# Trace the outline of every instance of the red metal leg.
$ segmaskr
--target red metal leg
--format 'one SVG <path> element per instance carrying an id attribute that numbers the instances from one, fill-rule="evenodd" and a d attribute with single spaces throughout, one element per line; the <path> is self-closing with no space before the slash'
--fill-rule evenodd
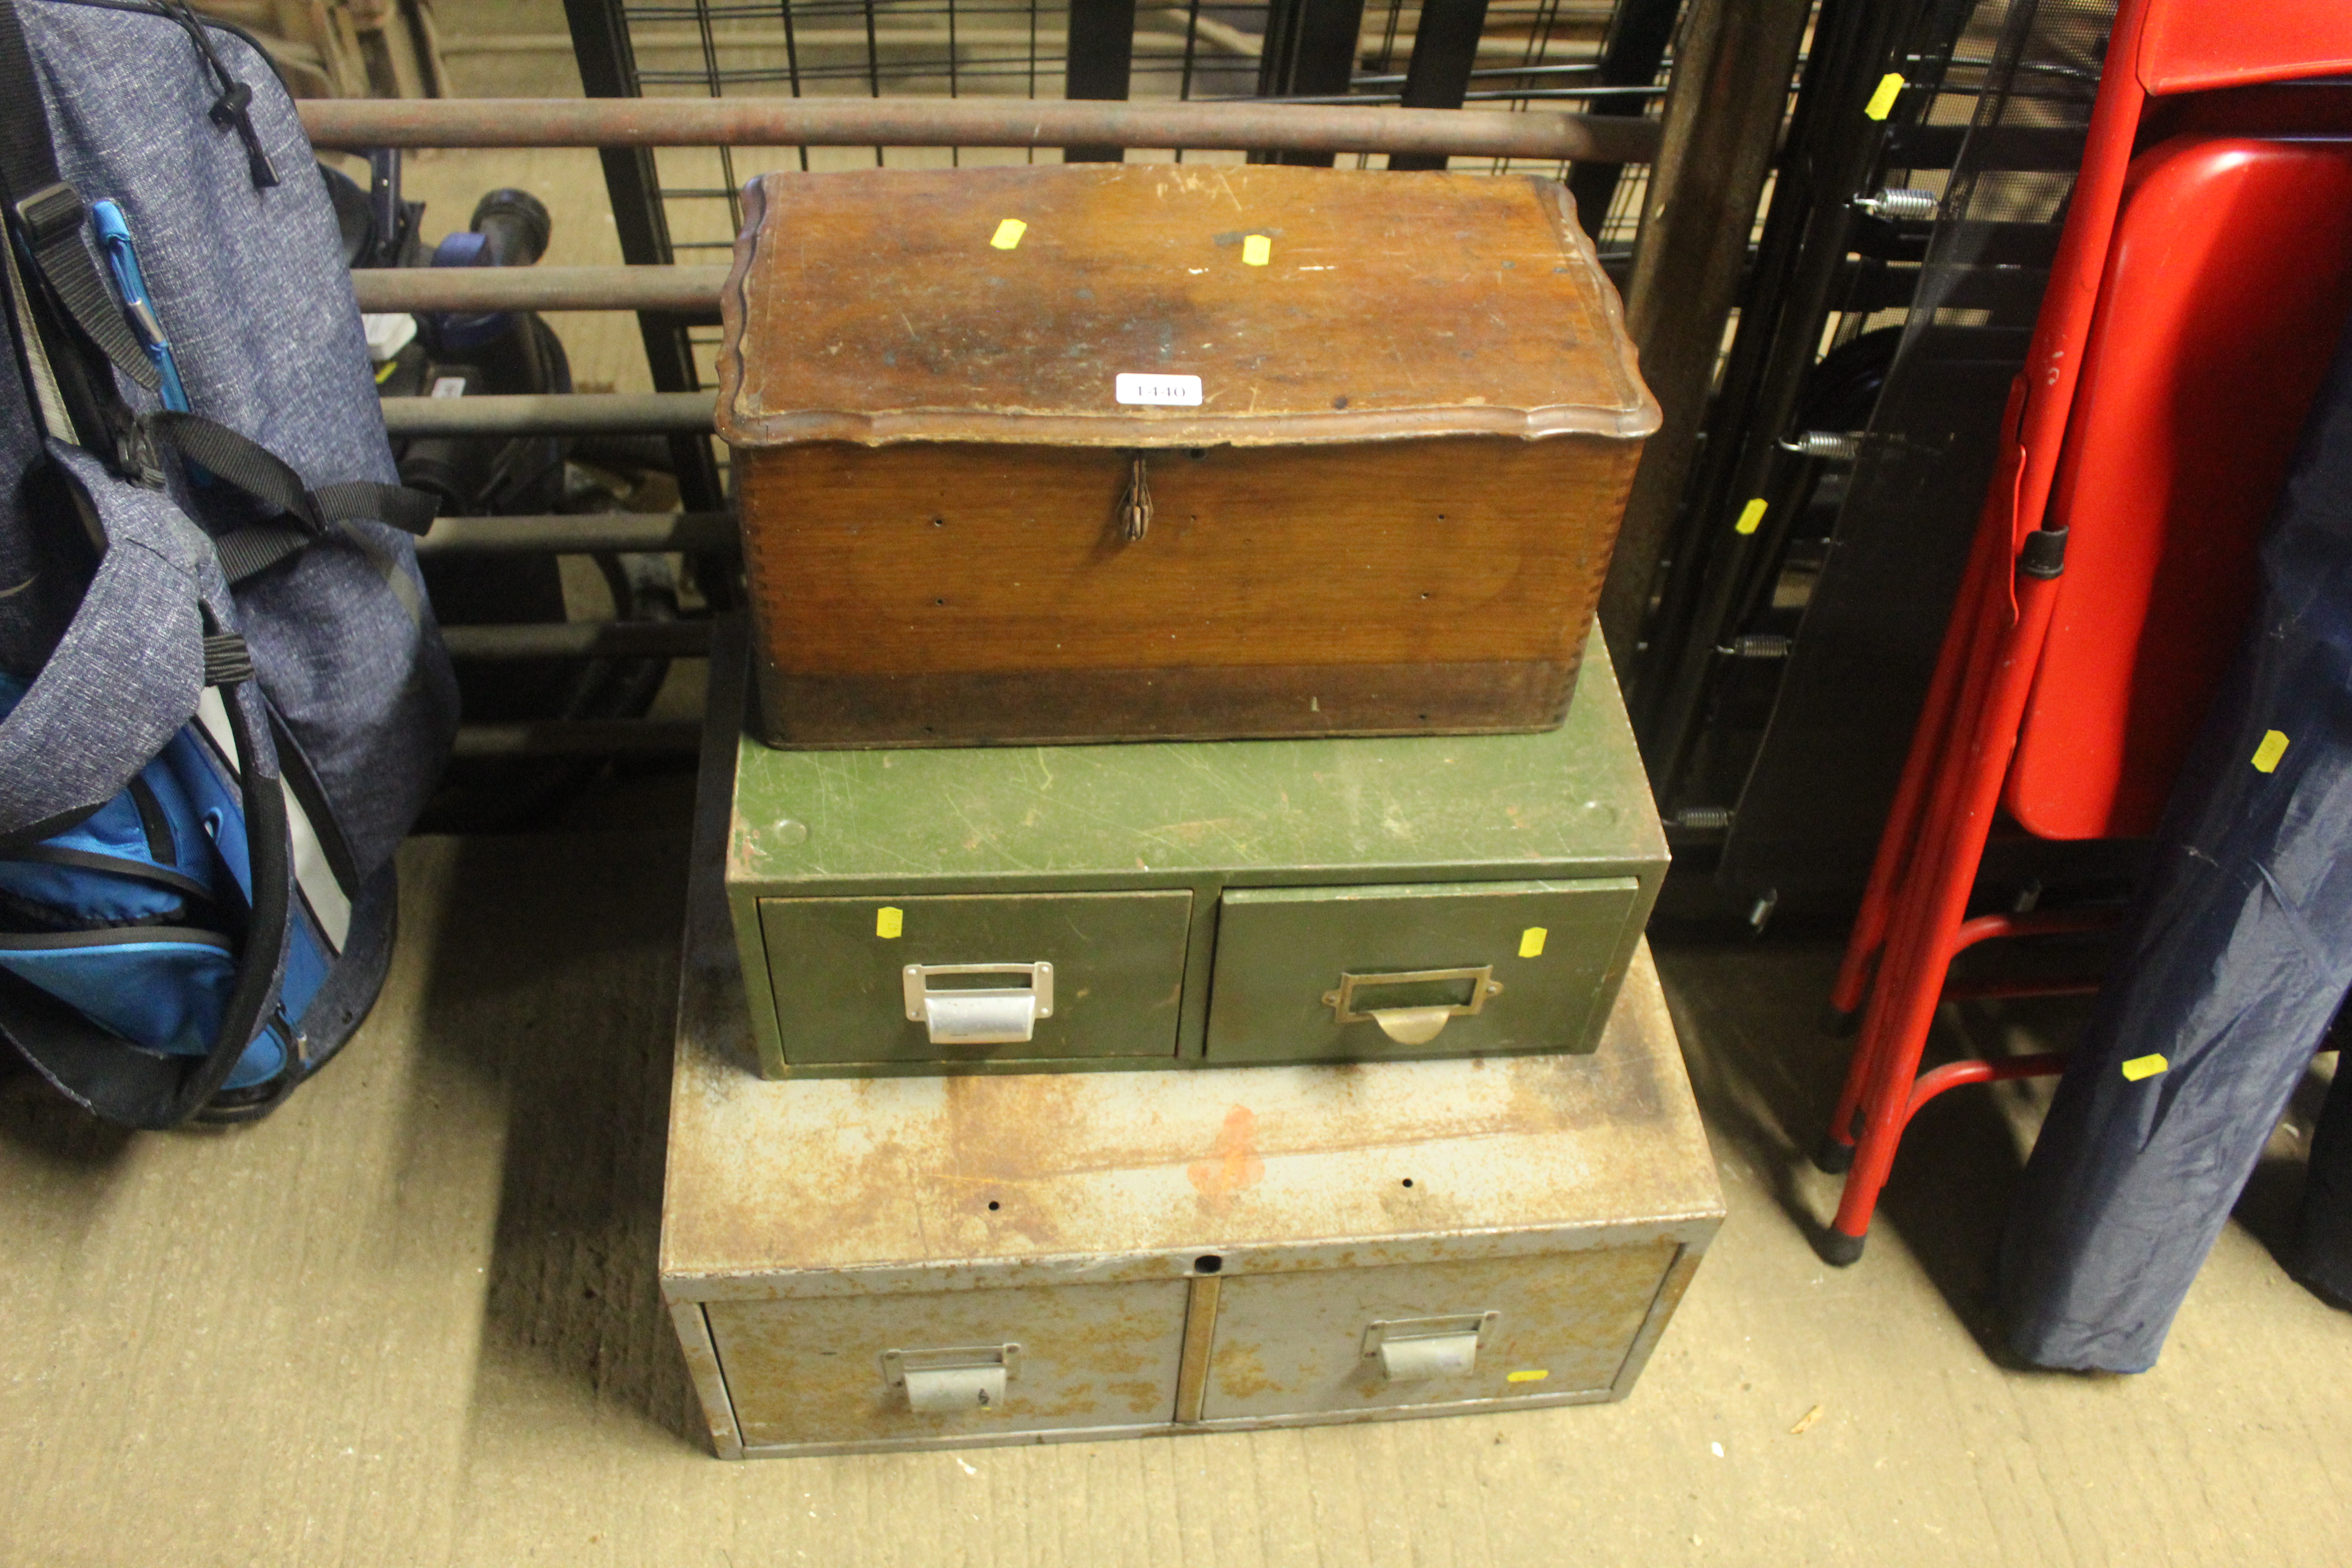
<path id="1" fill-rule="evenodd" d="M 2050 910 L 2019 914 L 1994 913 L 1968 921 L 1956 931 L 1951 946 L 1952 956 L 1981 942 L 2001 937 L 2087 932 L 2110 928 L 2120 919 L 2117 910 L 2092 909 Z"/>
<path id="2" fill-rule="evenodd" d="M 1965 1085 L 2059 1074 L 2065 1068 L 2065 1053 L 2038 1053 L 1997 1060 L 1973 1059 L 1948 1064 L 1920 1076 L 1915 1082 L 1904 1113 L 1905 1126 L 1927 1101 L 1948 1089 Z"/>
<path id="3" fill-rule="evenodd" d="M 1859 1010 L 1874 963 L 1883 948 L 1890 910 L 1923 829 L 1920 820 L 1937 764 L 1950 742 L 1953 710 L 1977 651 L 1985 614 L 1982 584 L 2007 565 L 2010 526 L 2006 513 L 1982 520 L 1933 676 L 1832 996 L 1832 1005 L 1843 1014 Z M 1832 1125 L 1843 1131 L 1851 1118 L 1851 1105 Z"/>
<path id="4" fill-rule="evenodd" d="M 1863 1098 L 1864 1126 L 1824 1251 L 1836 1262 L 1858 1258 L 1880 1192 L 1887 1179 L 1916 1082 L 1918 1066 L 1989 832 L 2055 598 L 2056 579 L 2020 575 L 2016 580 L 2017 617 L 1982 688 L 1982 702 L 1962 753 L 1939 779 L 1929 826 L 1941 828 L 1921 846 L 1921 873 L 1906 880 L 1905 920 L 1897 924 L 1887 958 L 1907 958 L 1899 975 L 1883 972 L 1871 1004 L 1872 1024 L 1884 1020 L 1871 1085 Z M 1963 693 L 1962 711 L 1977 706 Z"/>
<path id="5" fill-rule="evenodd" d="M 2006 510 L 1990 505 L 1979 529 L 1975 556 L 1939 656 L 1936 679 L 1908 755 L 1895 809 L 1882 838 L 1865 898 L 1832 996 L 1832 1005 L 1848 1014 L 1862 1006 L 1874 963 L 1877 991 L 1894 981 L 1889 966 L 1900 967 L 1901 958 L 1889 958 L 1885 938 L 1898 915 L 1921 846 L 1935 837 L 1937 790 L 1948 770 L 1948 761 L 1973 728 L 1974 708 L 1985 682 L 1980 665 L 1995 658 L 2005 628 L 2006 595 L 1995 599 L 1982 585 L 1992 571 L 2008 570 L 2010 525 Z M 1817 1166 L 1833 1174 L 1849 1169 L 1856 1138 L 1857 1110 L 1877 1069 L 1885 1033 L 1874 1009 L 1864 1017 L 1827 1132 L 1814 1157 Z"/>
<path id="6" fill-rule="evenodd" d="M 1923 986 L 1936 993 L 1943 984 L 1947 933 L 1934 930 L 1931 869 L 1942 868 L 1965 791 L 1967 763 L 1982 720 L 1984 701 L 2010 630 L 2006 625 L 1980 626 L 1951 707 L 1952 732 L 1928 769 L 1911 868 L 1892 892 L 1882 951 L 1855 1050 L 1828 1139 L 1815 1163 L 1829 1172 L 1850 1173 L 1866 1129 L 1888 1103 L 1900 1103 L 1916 1069 L 1916 1051 L 1906 1061 L 1898 1047 L 1903 998 Z M 1851 1262 L 1861 1254 L 1861 1232 L 1843 1237 L 1833 1229 L 1822 1237 L 1823 1253 L 1835 1262 Z M 2007 607 L 2005 598 L 1987 606 L 1989 620 Z"/>
<path id="7" fill-rule="evenodd" d="M 1945 962 L 1978 943 L 1993 939 L 2098 931 L 2111 928 L 2119 918 L 2116 911 L 2105 910 L 2065 910 L 2019 914 L 1991 914 L 1967 921 L 1952 937 Z M 1816 1165 L 1831 1174 L 1850 1170 L 1856 1136 L 1855 1112 L 1875 1075 L 1878 1050 L 1886 1037 L 1884 1026 L 1873 1026 L 1859 1038 L 1831 1126 L 1814 1157 Z M 1992 978 L 1942 982 L 1939 1002 L 2049 997 L 2095 994 L 2101 983 L 2094 976 L 2031 979 Z"/>

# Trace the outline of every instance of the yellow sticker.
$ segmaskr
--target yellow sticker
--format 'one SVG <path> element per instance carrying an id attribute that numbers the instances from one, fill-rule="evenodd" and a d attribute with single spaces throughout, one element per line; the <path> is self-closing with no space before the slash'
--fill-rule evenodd
<path id="1" fill-rule="evenodd" d="M 1244 264 L 1252 266 L 1265 266 L 1270 259 L 1271 241 L 1269 237 L 1263 235 L 1250 235 L 1244 237 L 1243 248 L 1243 259 Z"/>
<path id="2" fill-rule="evenodd" d="M 1907 84 L 1900 74 L 1890 72 L 1882 78 L 1864 109 L 1865 117 L 1874 121 L 1886 120 L 1899 94 Z"/>
<path id="3" fill-rule="evenodd" d="M 1016 247 L 1025 233 L 1027 226 L 1024 220 L 1008 217 L 999 223 L 990 241 L 992 247 L 1001 250 L 1009 251 Z"/>
<path id="4" fill-rule="evenodd" d="M 1549 1378 L 1549 1370 L 1538 1368 L 1514 1371 L 1507 1374 L 1507 1382 L 1516 1384 L 1541 1382 Z"/>
<path id="5" fill-rule="evenodd" d="M 1762 498 L 1755 498 L 1747 503 L 1735 525 L 1735 532 L 1741 535 L 1753 535 L 1757 531 L 1768 511 L 1768 502 Z"/>
<path id="6" fill-rule="evenodd" d="M 2257 771 L 2266 773 L 2273 772 L 2288 749 L 2290 742 L 2286 735 L 2275 729 L 2265 732 L 2252 758 L 2252 764 Z"/>
<path id="7" fill-rule="evenodd" d="M 877 937 L 883 939 L 898 939 L 901 935 L 903 924 L 903 912 L 899 908 L 885 906 L 877 910 L 876 930 Z"/>
<path id="8" fill-rule="evenodd" d="M 2137 1082 L 2165 1072 L 2169 1066 L 2168 1058 L 2160 1054 L 2151 1054 L 2128 1060 L 2122 1064 L 2122 1075 L 2129 1081 Z"/>
<path id="9" fill-rule="evenodd" d="M 1523 930 L 1517 954 L 1522 958 L 1531 958 L 1538 956 L 1543 952 L 1548 933 L 1546 927 L 1531 926 Z"/>

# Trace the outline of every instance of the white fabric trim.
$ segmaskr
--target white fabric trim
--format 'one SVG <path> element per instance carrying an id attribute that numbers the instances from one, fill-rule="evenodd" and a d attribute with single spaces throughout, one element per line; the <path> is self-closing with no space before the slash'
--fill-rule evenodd
<path id="1" fill-rule="evenodd" d="M 352 911 L 350 898 L 337 879 L 312 824 L 295 792 L 281 778 L 280 788 L 286 805 L 298 889 L 337 957 L 347 943 Z M 223 699 L 218 688 L 207 686 L 202 689 L 196 718 L 234 774 L 236 752 Z"/>

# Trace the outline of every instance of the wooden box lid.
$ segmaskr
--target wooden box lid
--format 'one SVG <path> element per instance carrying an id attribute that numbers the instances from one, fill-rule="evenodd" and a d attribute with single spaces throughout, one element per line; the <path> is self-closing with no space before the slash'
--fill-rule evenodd
<path id="1" fill-rule="evenodd" d="M 1526 176 L 1160 164 L 1082 165 L 769 174 L 754 183 L 724 300 L 719 432 L 738 448 L 814 441 L 973 441 L 1097 447 L 1294 444 L 1470 435 L 1642 438 L 1659 425 L 1659 409 L 1639 378 L 1618 300 L 1558 182 Z M 1197 406 L 1121 402 L 1120 375 L 1199 379 Z"/>

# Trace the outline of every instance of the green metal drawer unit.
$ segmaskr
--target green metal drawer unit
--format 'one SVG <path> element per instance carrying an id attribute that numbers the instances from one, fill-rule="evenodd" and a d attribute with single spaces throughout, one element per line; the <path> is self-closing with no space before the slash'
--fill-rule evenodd
<path id="1" fill-rule="evenodd" d="M 772 1077 L 1213 1067 L 1594 1050 L 1664 872 L 1667 851 L 1603 646 L 1593 636 L 1566 724 L 1542 734 L 895 751 L 776 752 L 747 737 L 740 742 L 724 877 L 763 1072 Z"/>

